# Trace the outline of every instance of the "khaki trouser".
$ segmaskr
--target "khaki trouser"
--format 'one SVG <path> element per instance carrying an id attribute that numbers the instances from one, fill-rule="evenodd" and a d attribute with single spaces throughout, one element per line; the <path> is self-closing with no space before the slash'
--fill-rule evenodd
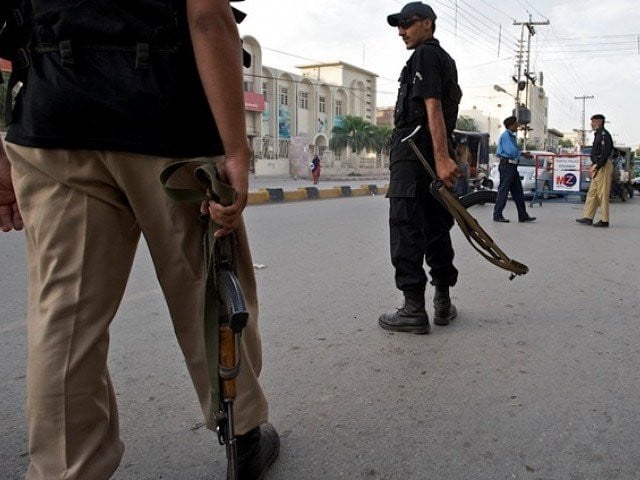
<path id="1" fill-rule="evenodd" d="M 611 188 L 613 168 L 614 168 L 612 161 L 607 161 L 604 166 L 600 169 L 592 180 L 587 194 L 583 212 L 583 217 L 593 220 L 598 207 L 600 207 L 600 212 L 601 220 L 605 222 L 609 222 L 609 199 Z"/>
<path id="2" fill-rule="evenodd" d="M 20 209 L 24 218 L 29 266 L 27 405 L 30 462 L 26 476 L 27 480 L 107 480 L 118 467 L 124 448 L 119 436 L 118 417 L 114 392 L 107 367 L 109 326 L 122 299 L 141 231 L 147 241 L 160 284 L 167 302 L 173 325 L 207 423 L 211 424 L 209 386 L 203 337 L 203 281 L 202 224 L 199 220 L 199 205 L 174 204 L 164 193 L 158 180 L 160 172 L 172 159 L 124 153 L 34 149 L 7 144 Z M 243 354 L 235 406 L 236 432 L 242 434 L 267 420 L 267 403 L 257 379 L 261 369 L 261 344 L 257 324 L 257 304 L 255 280 L 245 229 L 239 228 L 239 276 L 250 313 L 249 323 L 243 334 Z"/>

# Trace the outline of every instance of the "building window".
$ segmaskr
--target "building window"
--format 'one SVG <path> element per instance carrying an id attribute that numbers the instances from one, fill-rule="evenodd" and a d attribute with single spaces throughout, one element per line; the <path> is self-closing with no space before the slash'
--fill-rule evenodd
<path id="1" fill-rule="evenodd" d="M 337 116 L 341 116 L 343 111 L 342 106 L 343 106 L 341 100 L 336 100 L 335 105 L 335 115 Z"/>
<path id="2" fill-rule="evenodd" d="M 280 96 L 279 94 L 280 100 L 280 105 L 288 105 L 288 88 L 284 87 L 280 87 Z"/>
<path id="3" fill-rule="evenodd" d="M 265 82 L 263 82 L 262 85 L 262 93 L 265 101 L 268 101 L 268 84 Z"/>
<path id="4" fill-rule="evenodd" d="M 319 112 L 322 113 L 326 113 L 326 97 L 322 96 L 319 96 Z"/>
<path id="5" fill-rule="evenodd" d="M 308 96 L 308 92 L 300 92 L 299 97 L 299 108 L 307 110 L 309 109 Z"/>
<path id="6" fill-rule="evenodd" d="M 253 83 L 252 81 L 244 80 L 243 82 L 243 86 L 244 92 L 252 92 L 253 90 Z"/>

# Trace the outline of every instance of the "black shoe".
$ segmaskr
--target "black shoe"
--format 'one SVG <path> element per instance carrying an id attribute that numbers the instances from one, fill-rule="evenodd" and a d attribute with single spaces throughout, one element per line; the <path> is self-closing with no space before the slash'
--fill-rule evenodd
<path id="1" fill-rule="evenodd" d="M 279 454 L 280 442 L 279 435 L 273 426 L 269 423 L 263 423 L 246 434 L 237 436 L 238 468 L 238 480 L 261 480 L 264 476 Z"/>
<path id="2" fill-rule="evenodd" d="M 576 222 L 581 224 L 588 225 L 592 225 L 593 222 L 592 219 L 586 218 L 583 217 L 583 218 L 576 219 Z"/>
<path id="3" fill-rule="evenodd" d="M 426 311 L 408 311 L 404 306 L 393 313 L 384 314 L 380 316 L 378 322 L 381 327 L 386 330 L 398 332 L 407 332 L 417 334 L 426 334 L 430 333 L 430 326 L 428 316 Z"/>
<path id="4" fill-rule="evenodd" d="M 601 220 L 593 224 L 594 227 L 605 227 L 605 228 L 609 227 L 609 222 L 606 222 Z"/>
<path id="5" fill-rule="evenodd" d="M 524 219 L 518 221 L 521 223 L 532 222 L 536 220 L 536 217 L 533 217 L 529 216 Z"/>
<path id="6" fill-rule="evenodd" d="M 457 309 L 451 302 L 449 295 L 448 288 L 436 287 L 436 291 L 433 302 L 434 308 L 434 324 L 441 326 L 449 325 L 450 321 L 454 319 L 457 315 Z"/>
<path id="7" fill-rule="evenodd" d="M 508 223 L 511 222 L 507 219 L 503 217 L 493 218 L 494 222 L 506 223 Z"/>

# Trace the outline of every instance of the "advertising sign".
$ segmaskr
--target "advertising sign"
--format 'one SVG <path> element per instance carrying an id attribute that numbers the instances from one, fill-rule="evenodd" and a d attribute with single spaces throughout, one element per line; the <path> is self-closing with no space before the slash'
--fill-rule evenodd
<path id="1" fill-rule="evenodd" d="M 580 171 L 581 167 L 580 156 L 556 156 L 554 160 L 553 173 L 553 191 L 579 192 L 580 186 Z"/>

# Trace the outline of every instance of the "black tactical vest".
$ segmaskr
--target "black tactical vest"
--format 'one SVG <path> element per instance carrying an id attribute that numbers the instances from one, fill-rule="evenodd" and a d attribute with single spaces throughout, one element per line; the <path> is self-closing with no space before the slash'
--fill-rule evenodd
<path id="1" fill-rule="evenodd" d="M 23 85 L 16 99 L 6 140 L 23 145 L 44 148 L 75 148 L 117 150 L 166 156 L 189 156 L 223 154 L 221 141 L 198 75 L 187 26 L 185 0 L 102 0 L 98 1 L 56 0 L 25 0 L 31 7 L 31 32 L 26 46 L 28 65 L 18 73 Z M 244 16 L 235 10 L 237 20 Z"/>

